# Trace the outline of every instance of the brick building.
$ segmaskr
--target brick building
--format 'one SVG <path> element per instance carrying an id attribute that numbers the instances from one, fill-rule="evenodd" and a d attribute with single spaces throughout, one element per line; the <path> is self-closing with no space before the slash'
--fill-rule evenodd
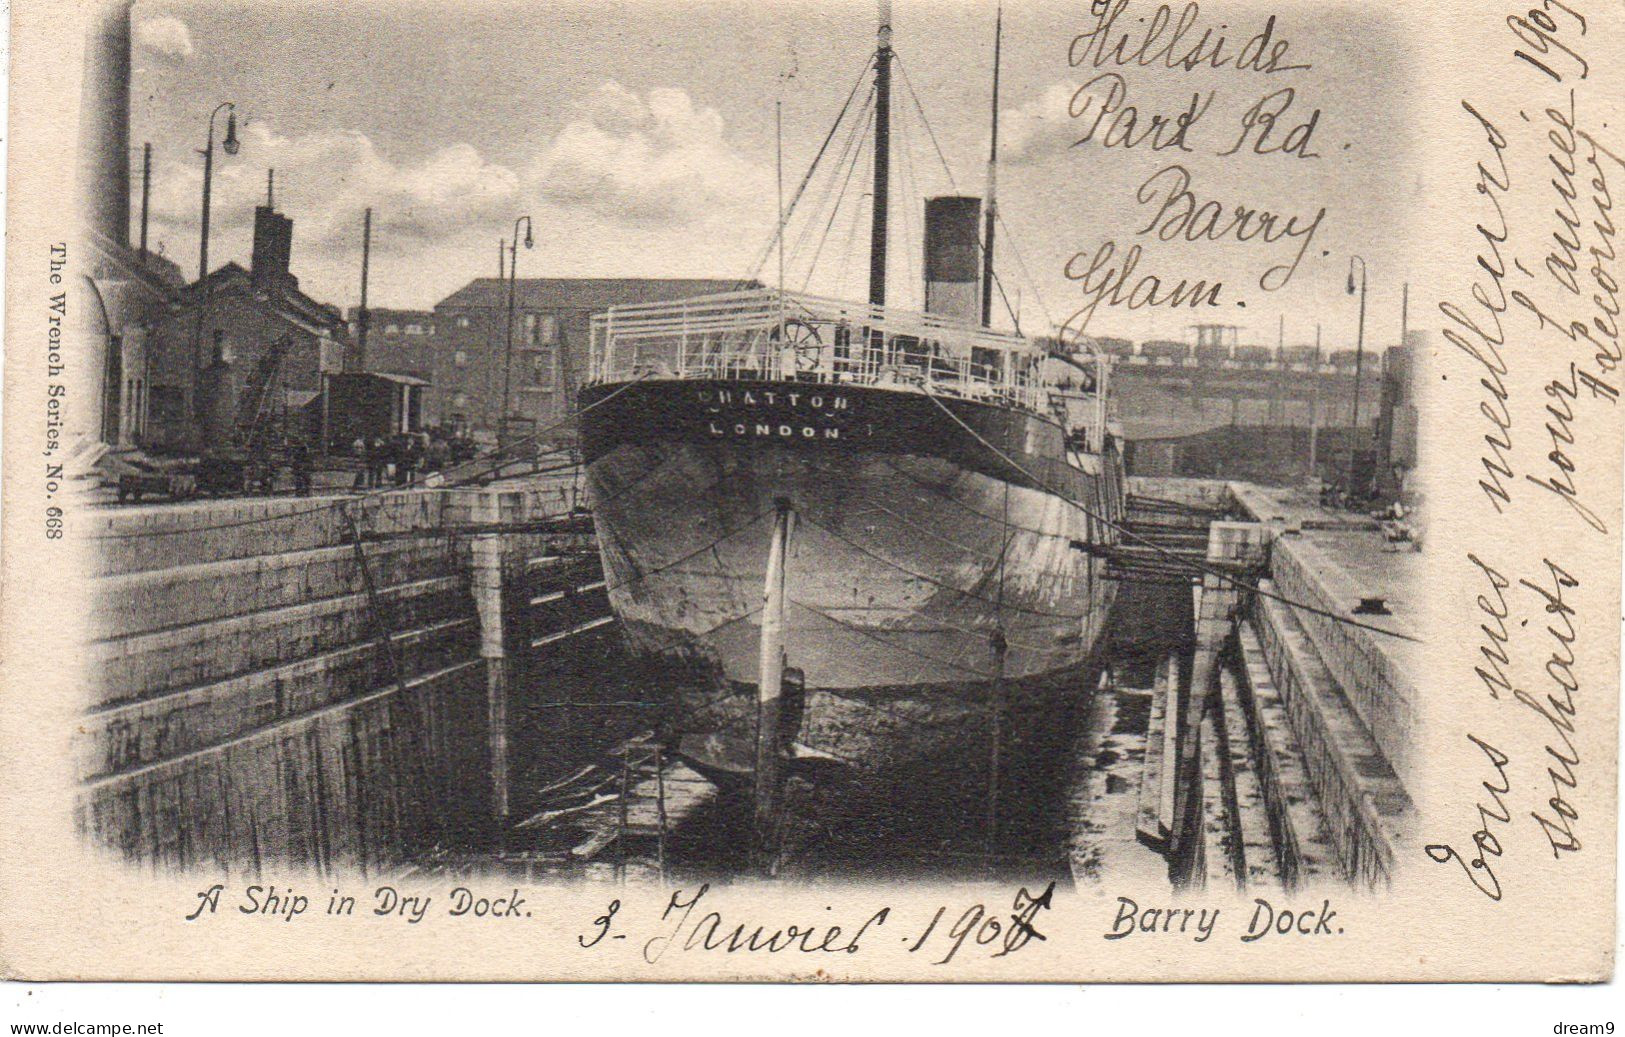
<path id="1" fill-rule="evenodd" d="M 146 368 L 149 382 L 144 446 L 162 450 L 190 450 L 231 444 L 263 412 L 292 414 L 310 407 L 321 394 L 324 374 L 340 371 L 348 333 L 339 310 L 304 295 L 289 268 L 293 222 L 266 205 L 256 207 L 253 252 L 249 270 L 231 261 L 177 292 L 166 314 L 155 322 L 147 343 Z"/>
<path id="2" fill-rule="evenodd" d="M 587 368 L 591 318 L 613 306 L 666 301 L 739 289 L 738 281 L 704 279 L 567 278 L 520 279 L 516 282 L 509 398 L 509 426 L 517 436 L 558 423 L 566 415 Z M 509 285 L 500 278 L 478 278 L 438 303 L 432 315 L 433 367 L 426 420 L 469 431 L 484 441 L 494 440 L 502 407 Z M 369 344 L 368 369 L 380 370 L 373 358 Z M 370 327 L 376 332 L 380 320 L 375 316 Z"/>
<path id="3" fill-rule="evenodd" d="M 352 306 L 347 316 L 351 350 L 350 370 L 400 375 L 431 380 L 435 366 L 436 320 L 433 311 L 369 308 L 365 355 L 361 353 L 359 308 Z"/>

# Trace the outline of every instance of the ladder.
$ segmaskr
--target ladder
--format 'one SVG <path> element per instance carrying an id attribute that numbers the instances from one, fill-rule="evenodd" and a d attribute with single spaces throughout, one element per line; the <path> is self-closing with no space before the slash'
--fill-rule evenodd
<path id="1" fill-rule="evenodd" d="M 293 342 L 293 335 L 284 335 L 271 344 L 259 357 L 245 385 L 236 416 L 236 429 L 242 446 L 251 449 L 258 444 L 271 417 L 275 397 L 282 395 L 285 406 L 285 393 L 279 394 L 271 391 L 275 377 Z"/>
<path id="2" fill-rule="evenodd" d="M 623 747 L 621 755 L 620 794 L 618 798 L 615 836 L 616 852 L 615 876 L 618 881 L 625 882 L 627 859 L 627 841 L 629 837 L 654 835 L 657 841 L 657 867 L 661 882 L 667 879 L 667 833 L 668 821 L 666 809 L 664 747 L 657 744 L 629 744 Z M 656 786 L 655 803 L 656 813 L 655 822 L 651 825 L 647 821 L 635 822 L 630 818 L 630 803 L 637 781 L 646 768 L 653 770 Z"/>
<path id="3" fill-rule="evenodd" d="M 380 595 L 364 550 L 362 532 L 350 506 L 341 506 L 341 513 L 348 527 L 353 554 L 367 600 L 368 616 L 375 641 L 386 664 L 389 681 L 394 687 L 396 699 L 407 714 L 407 751 L 417 772 L 426 801 L 424 813 L 432 820 L 442 846 L 447 842 L 446 820 L 441 811 L 445 798 L 428 765 L 428 720 L 408 687 L 407 678 L 396 651 L 387 607 Z"/>

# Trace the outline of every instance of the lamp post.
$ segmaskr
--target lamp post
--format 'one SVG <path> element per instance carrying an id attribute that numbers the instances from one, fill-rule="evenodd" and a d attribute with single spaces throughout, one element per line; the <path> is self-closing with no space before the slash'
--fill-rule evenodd
<path id="1" fill-rule="evenodd" d="M 1355 482 L 1356 462 L 1360 437 L 1358 420 L 1363 359 L 1363 342 L 1366 302 L 1366 264 L 1362 256 L 1351 255 L 1347 284 L 1347 294 L 1355 294 L 1354 268 L 1357 261 L 1360 273 L 1359 288 L 1359 309 L 1354 387 L 1351 414 L 1351 439 L 1346 483 L 1349 497 L 1353 499 L 1355 495 Z"/>
<path id="2" fill-rule="evenodd" d="M 507 315 L 502 404 L 502 409 L 497 430 L 499 447 L 505 445 L 507 420 L 510 408 L 511 371 L 513 348 L 513 328 L 515 309 L 517 250 L 519 242 L 519 228 L 522 223 L 525 228 L 524 244 L 527 250 L 533 248 L 531 216 L 525 215 L 516 219 L 512 239 L 509 246 Z"/>
<path id="3" fill-rule="evenodd" d="M 202 189 L 199 270 L 200 301 L 194 329 L 192 415 L 200 440 L 206 438 L 202 427 L 202 342 L 205 313 L 208 308 L 208 255 L 210 232 L 212 173 L 215 132 L 215 120 L 221 111 L 226 111 L 228 115 L 225 138 L 222 142 L 222 148 L 228 156 L 237 154 L 240 147 L 236 132 L 234 103 L 227 101 L 217 105 L 209 115 L 206 146 L 198 151 L 204 158 Z"/>
<path id="4" fill-rule="evenodd" d="M 208 121 L 207 145 L 200 152 L 204 158 L 204 168 L 202 190 L 201 230 L 199 276 L 200 281 L 208 276 L 208 254 L 210 230 L 212 173 L 214 143 L 215 119 L 222 110 L 228 111 L 228 122 L 222 148 L 228 156 L 237 154 L 240 146 L 236 133 L 234 106 L 231 102 L 222 102 L 212 111 Z"/>

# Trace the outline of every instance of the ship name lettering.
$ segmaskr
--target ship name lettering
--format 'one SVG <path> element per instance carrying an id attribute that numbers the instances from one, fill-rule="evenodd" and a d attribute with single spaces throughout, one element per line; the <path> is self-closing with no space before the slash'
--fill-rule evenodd
<path id="1" fill-rule="evenodd" d="M 834 396 L 827 398 L 821 394 L 809 396 L 800 391 L 785 393 L 764 389 L 758 394 L 748 390 L 740 393 L 738 402 L 746 406 L 787 406 L 798 409 L 804 407 L 816 410 L 848 410 L 850 401 L 844 396 Z M 733 391 L 722 389 L 700 389 L 695 396 L 700 403 L 716 406 L 733 404 L 735 400 Z"/>

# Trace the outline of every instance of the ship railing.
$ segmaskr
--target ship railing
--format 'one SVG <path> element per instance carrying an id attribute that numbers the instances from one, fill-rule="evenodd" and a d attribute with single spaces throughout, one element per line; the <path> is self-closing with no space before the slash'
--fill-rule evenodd
<path id="1" fill-rule="evenodd" d="M 1004 403 L 1039 410 L 1049 408 L 1054 384 L 1044 352 L 1022 337 L 963 324 L 939 315 L 905 311 L 802 294 L 759 289 L 660 303 L 615 307 L 593 318 L 590 381 L 615 382 L 636 378 L 773 380 L 863 385 Z"/>

